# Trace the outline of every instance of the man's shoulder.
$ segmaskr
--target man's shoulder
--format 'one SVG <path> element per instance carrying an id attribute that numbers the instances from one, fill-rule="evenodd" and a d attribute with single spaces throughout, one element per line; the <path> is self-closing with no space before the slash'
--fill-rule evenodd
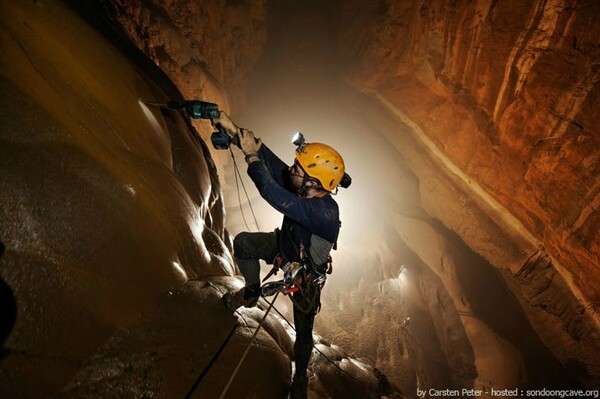
<path id="1" fill-rule="evenodd" d="M 339 212 L 339 208 L 338 204 L 331 195 L 328 194 L 324 196 L 319 198 L 313 198 L 310 200 L 316 200 L 312 203 L 315 204 L 317 208 L 321 208 L 323 210 Z"/>
<path id="2" fill-rule="evenodd" d="M 333 197 L 331 194 L 328 194 L 323 197 L 323 198 L 328 202 L 338 207 L 338 203 L 337 202 Z"/>

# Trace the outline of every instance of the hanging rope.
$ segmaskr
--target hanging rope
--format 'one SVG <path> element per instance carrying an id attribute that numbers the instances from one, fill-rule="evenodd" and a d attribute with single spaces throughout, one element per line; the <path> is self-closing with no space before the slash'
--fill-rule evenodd
<path id="1" fill-rule="evenodd" d="M 238 200 L 240 204 L 240 208 L 245 224 L 246 220 L 242 208 L 241 204 L 240 193 L 238 183 L 238 177 L 244 191 L 250 209 L 256 226 L 258 231 L 260 231 L 260 227 L 255 214 L 248 194 L 240 172 L 235 158 L 233 152 L 230 147 L 230 151 L 233 161 L 236 179 L 236 187 L 238 196 Z M 247 230 L 250 231 L 250 229 L 246 223 Z"/>
<path id="2" fill-rule="evenodd" d="M 239 187 L 238 179 L 241 180 L 241 176 L 239 176 L 239 172 L 233 152 L 230 147 L 229 149 L 234 165 L 234 172 L 236 187 L 238 202 L 240 210 L 241 215 L 243 219 L 245 227 L 249 231 L 250 229 L 247 223 L 245 215 L 243 209 L 242 204 Z"/>
<path id="3" fill-rule="evenodd" d="M 235 332 L 237 328 L 237 322 L 231 330 L 217 351 L 212 357 L 207 365 L 202 372 L 198 377 L 188 392 L 184 397 L 184 399 L 189 399 L 200 383 L 218 358 L 229 342 L 229 341 Z"/>
<path id="4" fill-rule="evenodd" d="M 280 292 L 277 292 L 273 300 L 269 305 L 264 315 L 254 333 L 246 347 L 246 348 L 243 354 L 229 380 L 222 393 L 218 399 L 223 399 L 241 366 L 245 358 L 248 353 L 250 348 L 262 325 L 269 313 L 274 304 L 274 303 L 278 296 Z"/>
<path id="5" fill-rule="evenodd" d="M 343 369 L 326 355 L 313 344 L 313 348 L 330 363 L 342 372 L 344 373 L 353 379 L 357 381 L 362 383 L 363 382 L 359 380 L 355 377 L 350 374 L 345 370 Z M 295 328 L 291 323 L 277 308 L 273 306 L 273 308 L 280 317 L 295 331 L 297 330 Z"/>

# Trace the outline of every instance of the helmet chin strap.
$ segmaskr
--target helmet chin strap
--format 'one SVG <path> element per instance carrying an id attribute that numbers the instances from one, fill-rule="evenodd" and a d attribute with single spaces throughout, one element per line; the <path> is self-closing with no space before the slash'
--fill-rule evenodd
<path id="1" fill-rule="evenodd" d="M 310 181 L 315 181 L 310 179 L 313 179 L 305 173 L 303 177 L 303 180 L 301 185 L 296 191 L 301 197 L 305 197 L 310 189 L 320 190 L 325 192 L 328 193 L 328 191 L 323 188 L 320 184 L 312 186 L 308 186 L 307 183 Z"/>
<path id="2" fill-rule="evenodd" d="M 308 191 L 311 187 L 307 186 L 307 184 L 310 179 L 310 177 L 305 173 L 303 177 L 303 180 L 301 186 L 297 189 L 297 193 L 302 197 L 304 197 L 307 195 Z"/>

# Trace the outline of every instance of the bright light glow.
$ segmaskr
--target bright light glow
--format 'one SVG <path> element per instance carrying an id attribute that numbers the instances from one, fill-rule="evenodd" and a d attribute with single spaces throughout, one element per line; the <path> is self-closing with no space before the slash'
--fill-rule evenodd
<path id="1" fill-rule="evenodd" d="M 136 193 L 136 191 L 134 187 L 130 184 L 125 184 L 124 186 L 126 191 L 132 196 L 134 196 Z"/>
<path id="2" fill-rule="evenodd" d="M 369 371 L 365 364 L 355 359 L 351 358 L 349 358 L 349 361 L 360 369 L 365 372 L 369 372 Z"/>
<path id="3" fill-rule="evenodd" d="M 402 322 L 400 325 L 400 328 L 404 328 L 405 327 L 409 324 L 410 321 L 410 317 L 406 317 Z"/>
<path id="4" fill-rule="evenodd" d="M 206 262 L 211 261 L 211 255 L 205 245 L 203 235 L 205 226 L 204 225 L 204 221 L 202 217 L 202 213 L 200 208 L 194 207 L 190 216 L 187 220 L 187 222 L 194 240 L 196 242 L 198 250 L 203 257 Z"/>
<path id="5" fill-rule="evenodd" d="M 177 272 L 179 272 L 184 279 L 185 280 L 189 279 L 188 278 L 187 274 L 181 265 L 176 261 L 172 261 L 172 265 Z"/>
<path id="6" fill-rule="evenodd" d="M 404 284 L 405 276 L 401 273 L 395 278 L 391 278 L 389 281 L 390 287 L 393 288 L 397 289 L 398 291 L 402 292 L 402 288 Z"/>
<path id="7" fill-rule="evenodd" d="M 153 112 L 158 110 L 158 108 L 151 106 L 146 105 L 142 99 L 138 99 L 139 104 L 146 118 L 152 127 L 158 135 L 164 134 L 166 130 L 161 124 Z"/>
<path id="8" fill-rule="evenodd" d="M 201 217 L 197 216 L 198 217 L 193 217 L 188 220 L 188 223 L 190 227 L 190 229 L 194 238 L 197 243 L 202 243 L 203 239 L 202 235 L 204 230 L 204 223 Z"/>

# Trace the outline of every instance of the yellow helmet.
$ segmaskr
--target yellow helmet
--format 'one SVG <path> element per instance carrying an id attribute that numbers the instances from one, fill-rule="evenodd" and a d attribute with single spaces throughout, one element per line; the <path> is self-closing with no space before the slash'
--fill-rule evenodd
<path id="1" fill-rule="evenodd" d="M 307 175 L 318 180 L 323 188 L 328 191 L 333 191 L 338 185 L 344 176 L 345 170 L 344 161 L 338 152 L 328 145 L 320 143 L 308 143 L 299 146 L 296 150 L 296 159 Z"/>

